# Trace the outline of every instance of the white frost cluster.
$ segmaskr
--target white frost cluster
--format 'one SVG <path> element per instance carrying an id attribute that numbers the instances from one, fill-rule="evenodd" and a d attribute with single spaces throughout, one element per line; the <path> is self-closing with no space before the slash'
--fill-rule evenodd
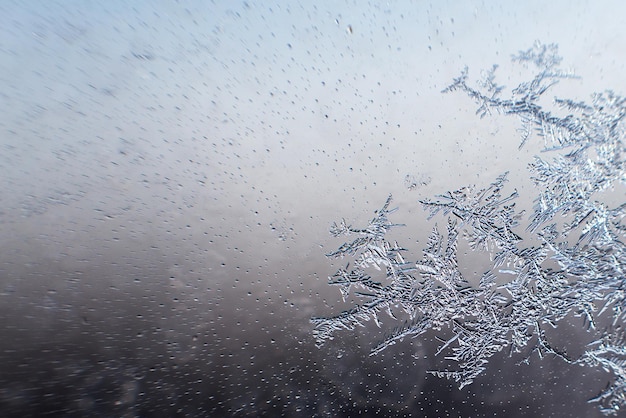
<path id="1" fill-rule="evenodd" d="M 355 229 L 343 222 L 331 226 L 333 236 L 354 235 L 355 239 L 342 245 L 327 257 L 353 257 L 356 261 L 330 278 L 330 284 L 339 286 L 344 300 L 353 289 L 364 302 L 333 317 L 312 319 L 316 343 L 321 346 L 339 330 L 352 330 L 371 319 L 379 324 L 378 315 L 383 311 L 402 322 L 371 350 L 374 355 L 406 337 L 416 337 L 430 330 L 451 329 L 452 337 L 444 341 L 438 352 L 447 352 L 446 359 L 457 364 L 451 370 L 431 371 L 435 375 L 452 379 L 463 387 L 484 371 L 491 356 L 504 349 L 512 353 L 526 352 L 528 359 L 532 353 L 556 355 L 568 363 L 601 368 L 613 374 L 614 378 L 604 391 L 593 399 L 608 416 L 626 406 L 626 339 L 623 332 L 626 303 L 626 224 L 626 202 L 613 208 L 602 200 L 602 194 L 626 185 L 624 128 L 623 119 L 626 114 L 626 100 L 610 91 L 593 95 L 591 104 L 556 98 L 555 103 L 567 116 L 558 116 L 539 105 L 539 98 L 561 79 L 574 77 L 558 68 L 560 61 L 556 45 L 537 45 L 514 56 L 514 60 L 535 66 L 538 71 L 531 81 L 522 83 L 503 98 L 504 88 L 495 82 L 496 65 L 475 88 L 468 85 L 467 69 L 443 92 L 462 91 L 478 103 L 477 113 L 482 117 L 495 112 L 506 115 L 517 115 L 521 121 L 521 148 L 535 131 L 543 139 L 550 161 L 537 157 L 529 166 L 537 193 L 533 212 L 527 230 L 537 236 L 539 245 L 527 246 L 516 232 L 521 216 L 515 209 L 516 191 L 503 197 L 507 174 L 501 175 L 485 189 L 467 187 L 421 202 L 431 217 L 441 214 L 447 218 L 446 232 L 442 234 L 435 225 L 421 259 L 415 262 L 406 261 L 402 246 L 384 238 L 389 229 L 400 226 L 389 221 L 391 196 L 364 229 Z M 544 330 L 555 326 L 569 314 L 579 316 L 594 340 L 579 358 L 573 358 L 551 345 Z M 478 286 L 472 286 L 461 274 L 457 261 L 457 246 L 460 239 L 465 239 L 473 250 L 488 253 L 493 261 L 491 268 L 482 275 Z M 376 281 L 367 272 L 370 267 L 387 272 L 385 281 Z M 599 320 L 610 325 L 595 328 Z"/>

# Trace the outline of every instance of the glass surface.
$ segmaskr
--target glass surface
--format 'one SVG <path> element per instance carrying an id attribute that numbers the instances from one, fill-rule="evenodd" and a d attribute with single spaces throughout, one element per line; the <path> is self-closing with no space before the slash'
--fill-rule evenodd
<path id="1" fill-rule="evenodd" d="M 355 237 L 335 238 L 328 233 L 334 222 L 364 228 L 392 194 L 390 222 L 407 225 L 390 231 L 387 238 L 405 248 L 404 259 L 413 266 L 421 260 L 435 224 L 445 244 L 447 215 L 429 216 L 420 202 L 471 185 L 483 190 L 508 170 L 503 198 L 517 190 L 516 212 L 525 211 L 514 230 L 526 248 L 543 244 L 537 232 L 527 230 L 538 191 L 528 167 L 537 154 L 548 161 L 572 148 L 542 153 L 545 144 L 533 124 L 527 143 L 519 149 L 524 121 L 504 106 L 481 118 L 476 101 L 462 90 L 442 93 L 468 67 L 468 85 L 489 92 L 485 77 L 496 63 L 496 81 L 506 87 L 502 97 L 538 72 L 531 63 L 514 63 L 511 57 L 536 45 L 557 44 L 561 68 L 579 76 L 554 85 L 536 102 L 561 118 L 569 113 L 552 100 L 557 97 L 593 103 L 592 94 L 609 89 L 625 95 L 626 12 L 621 2 L 273 1 L 94 2 L 95 1 L 0 1 L 0 229 L 0 416 L 50 416 L 81 417 L 263 416 L 596 417 L 612 402 L 588 402 L 616 380 L 626 397 L 623 341 L 598 356 L 618 360 L 591 365 L 592 342 L 622 325 L 619 294 L 601 290 L 592 307 L 598 323 L 594 332 L 574 308 L 553 327 L 540 323 L 549 344 L 538 347 L 539 330 L 529 328 L 530 341 L 515 353 L 506 344 L 489 358 L 484 370 L 465 386 L 428 371 L 459 370 L 451 350 L 465 343 L 453 330 L 472 320 L 450 314 L 448 324 L 396 342 L 373 356 L 371 350 L 406 319 L 402 307 L 391 304 L 392 317 L 384 310 L 354 329 L 339 331 L 317 348 L 312 318 L 334 315 L 370 300 L 352 292 L 343 302 L 339 286 L 328 286 L 328 278 L 355 258 L 325 257 Z M 487 239 L 490 248 L 473 250 L 462 234 L 471 224 L 455 213 L 459 230 L 457 270 L 475 290 L 483 273 L 491 268 L 499 242 Z M 612 175 L 616 180 L 605 192 L 585 199 L 618 209 L 624 202 L 624 170 L 618 157 L 611 171 L 581 180 L 591 191 Z M 617 238 L 598 252 L 598 271 L 609 265 L 618 290 L 625 258 Z M 603 135 L 618 140 L 612 152 L 622 157 L 623 120 L 617 119 Z M 551 252 L 542 267 L 542 273 L 563 269 Z M 385 285 L 389 279 L 370 265 L 367 273 Z M 619 234 L 621 211 L 607 214 Z M 452 313 L 459 306 L 442 300 L 438 305 Z M 588 157 L 596 162 L 604 148 L 599 144 Z M 561 228 L 573 219 L 558 215 L 554 220 Z M 523 313 L 545 319 L 531 306 Z M 516 270 L 515 259 L 498 268 Z M 565 280 L 577 283 L 572 266 Z M 596 248 L 592 239 L 580 251 Z M 582 302 L 581 292 L 567 295 Z M 508 273 L 499 270 L 499 285 Z"/>

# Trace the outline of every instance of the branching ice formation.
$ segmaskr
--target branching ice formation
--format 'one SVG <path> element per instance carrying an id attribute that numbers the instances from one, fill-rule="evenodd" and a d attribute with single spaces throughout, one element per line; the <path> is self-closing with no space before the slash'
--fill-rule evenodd
<path id="1" fill-rule="evenodd" d="M 330 277 L 330 284 L 340 286 L 344 302 L 352 290 L 364 302 L 333 317 L 312 319 L 317 346 L 321 346 L 339 330 L 352 330 L 372 319 L 380 326 L 379 315 L 383 310 L 402 323 L 387 334 L 386 338 L 371 350 L 372 356 L 407 337 L 415 338 L 430 330 L 448 332 L 437 354 L 447 352 L 445 359 L 457 365 L 449 370 L 430 371 L 434 375 L 455 380 L 462 389 L 484 371 L 491 357 L 505 348 L 510 354 L 525 352 L 526 362 L 533 353 L 555 355 L 568 363 L 601 368 L 614 375 L 611 383 L 594 400 L 606 415 L 616 414 L 626 406 L 626 339 L 623 328 L 626 315 L 626 247 L 624 243 L 626 202 L 612 207 L 605 195 L 626 185 L 625 151 L 623 118 L 626 114 L 626 100 L 610 91 L 593 95 L 590 104 L 555 98 L 554 104 L 568 115 L 562 117 L 544 108 L 538 100 L 560 80 L 574 76 L 560 69 L 556 45 L 537 45 L 512 57 L 516 61 L 538 68 L 534 78 L 517 86 L 506 99 L 501 97 L 505 89 L 495 82 L 495 65 L 477 87 L 469 86 L 467 69 L 443 92 L 462 91 L 478 103 L 477 114 L 483 117 L 495 112 L 505 115 L 517 115 L 521 121 L 521 149 L 534 132 L 543 138 L 550 160 L 537 157 L 529 166 L 537 194 L 527 231 L 536 235 L 538 245 L 527 245 L 516 232 L 522 215 L 515 210 L 516 191 L 502 197 L 508 173 L 500 176 L 486 188 L 465 187 L 421 202 L 431 218 L 440 214 L 448 218 L 444 234 L 434 226 L 420 260 L 407 262 L 404 247 L 386 240 L 386 232 L 399 225 L 389 221 L 391 195 L 365 228 L 357 229 L 342 222 L 331 227 L 332 236 L 357 236 L 326 256 L 333 258 L 351 257 L 356 260 L 352 268 L 349 264 Z M 567 315 L 580 317 L 593 339 L 579 358 L 572 358 L 551 344 L 545 330 L 556 327 Z M 473 286 L 459 270 L 457 245 L 464 238 L 472 250 L 486 252 L 492 256 L 492 265 Z M 386 272 L 384 280 L 377 281 L 366 272 L 372 267 Z"/>

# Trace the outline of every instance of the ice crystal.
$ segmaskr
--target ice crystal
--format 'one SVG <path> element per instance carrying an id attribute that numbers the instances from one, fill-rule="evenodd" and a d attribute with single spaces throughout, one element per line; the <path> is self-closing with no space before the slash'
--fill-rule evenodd
<path id="1" fill-rule="evenodd" d="M 468 69 L 443 92 L 461 91 L 477 102 L 480 118 L 496 113 L 518 116 L 521 122 L 521 149 L 535 132 L 542 138 L 551 160 L 536 157 L 529 167 L 536 190 L 535 204 L 526 230 L 537 238 L 530 246 L 515 232 L 523 215 L 514 208 L 518 192 L 503 193 L 507 180 L 506 172 L 484 189 L 469 186 L 421 201 L 430 218 L 441 215 L 447 218 L 445 232 L 435 225 L 419 260 L 407 262 L 406 249 L 386 238 L 387 231 L 399 225 L 389 221 L 391 196 L 364 229 L 353 228 L 343 220 L 330 228 L 333 236 L 357 236 L 326 256 L 333 258 L 351 257 L 356 260 L 330 277 L 330 284 L 339 286 L 345 302 L 351 293 L 364 302 L 335 316 L 312 319 L 317 346 L 321 346 L 339 330 L 353 330 L 371 319 L 380 327 L 379 314 L 383 311 L 402 324 L 392 329 L 371 351 L 372 356 L 407 337 L 415 338 L 431 330 L 445 334 L 437 354 L 446 353 L 445 360 L 455 365 L 448 369 L 431 371 L 434 375 L 455 380 L 462 388 L 486 370 L 490 357 L 505 349 L 511 354 L 522 353 L 525 362 L 535 353 L 555 355 L 567 363 L 602 368 L 614 376 L 606 389 L 589 402 L 598 402 L 603 414 L 615 414 L 626 405 L 626 341 L 623 330 L 626 313 L 626 247 L 624 243 L 626 202 L 612 207 L 605 194 L 626 184 L 624 129 L 622 121 L 626 113 L 626 100 L 610 91 L 593 95 L 591 104 L 556 98 L 554 103 L 565 116 L 545 108 L 538 101 L 555 84 L 574 75 L 561 69 L 556 45 L 537 45 L 514 56 L 512 60 L 537 68 L 534 77 L 511 90 L 508 98 L 502 98 L 505 88 L 496 83 L 496 65 L 474 87 L 468 84 Z M 545 330 L 556 326 L 570 314 L 582 318 L 583 325 L 595 341 L 585 347 L 582 356 L 572 358 L 551 344 Z M 472 250 L 486 253 L 493 265 L 477 280 L 466 280 L 458 266 L 458 243 L 463 238 Z M 379 282 L 370 275 L 371 267 L 386 274 Z"/>

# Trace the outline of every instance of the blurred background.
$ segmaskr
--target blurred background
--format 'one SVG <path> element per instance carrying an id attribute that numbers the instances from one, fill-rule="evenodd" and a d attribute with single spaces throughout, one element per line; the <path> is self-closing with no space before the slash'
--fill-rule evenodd
<path id="1" fill-rule="evenodd" d="M 471 184 L 484 187 L 507 169 L 521 208 L 531 208 L 534 195 L 526 166 L 543 144 L 535 137 L 519 152 L 519 123 L 515 118 L 475 116 L 475 104 L 461 93 L 441 94 L 466 65 L 473 80 L 497 63 L 499 81 L 511 88 L 531 72 L 510 62 L 511 55 L 537 42 L 558 43 L 564 64 L 582 78 L 559 83 L 553 94 L 581 101 L 606 88 L 625 94 L 624 61 L 626 50 L 626 11 L 621 2 L 569 1 L 385 1 L 154 1 L 0 1 L 0 406 L 1 416 L 109 416 L 132 417 L 218 416 L 422 416 L 599 417 L 596 406 L 586 402 L 604 388 L 611 375 L 548 358 L 520 366 L 504 352 L 494 357 L 484 375 L 462 390 L 425 372 L 446 364 L 434 354 L 440 344 L 433 334 L 399 344 L 372 358 L 369 353 L 384 331 L 398 324 L 385 317 L 383 330 L 370 326 L 343 334 L 319 350 L 313 345 L 311 317 L 334 314 L 353 305 L 326 281 L 346 260 L 327 260 L 324 255 L 342 244 L 328 235 L 329 226 L 342 218 L 356 226 L 365 225 L 391 192 L 399 209 L 392 220 L 408 225 L 392 234 L 417 259 L 436 220 L 428 221 L 418 200 Z M 578 347 L 587 338 L 579 322 L 561 325 L 556 335 L 564 346 Z M 466 274 L 480 274 L 490 262 L 485 254 L 470 255 L 461 263 Z"/>

